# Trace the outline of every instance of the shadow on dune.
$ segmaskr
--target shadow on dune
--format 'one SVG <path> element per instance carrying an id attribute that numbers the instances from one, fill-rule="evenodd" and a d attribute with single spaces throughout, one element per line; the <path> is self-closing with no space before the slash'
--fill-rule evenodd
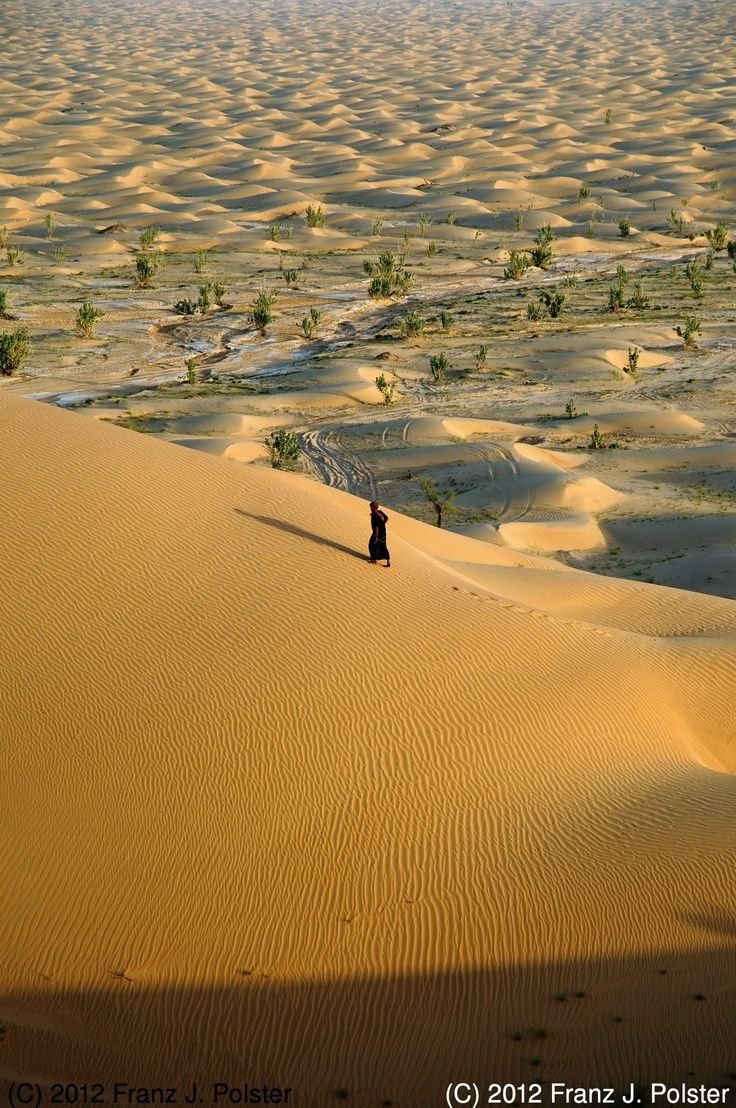
<path id="1" fill-rule="evenodd" d="M 195 1080 L 203 1103 L 212 1105 L 214 1083 L 291 1085 L 296 1105 L 329 1105 L 340 1099 L 359 1105 L 438 1106 L 450 1081 L 551 1082 L 616 1086 L 624 1093 L 631 1081 L 703 1082 L 726 1086 L 736 1066 L 732 1029 L 736 1019 L 736 944 L 691 953 L 667 951 L 627 958 L 430 973 L 423 975 L 281 984 L 268 976 L 268 966 L 233 965 L 231 982 L 212 987 L 151 985 L 129 968 L 123 977 L 100 969 L 100 986 L 85 992 L 65 989 L 62 976 L 39 981 L 37 988 L 0 995 L 0 1016 L 6 1032 L 0 1043 L 0 1091 L 11 1079 L 87 1083 L 179 1086 L 181 1103 Z M 354 921 L 346 934 L 358 944 L 360 922 Z"/>
<path id="2" fill-rule="evenodd" d="M 352 548 L 315 534 L 312 532 L 273 517 L 263 516 L 245 511 L 244 509 L 236 508 L 235 512 L 240 515 L 257 521 L 279 530 L 308 540 L 321 546 L 327 546 L 362 561 L 368 561 L 367 553 L 362 554 Z M 367 536 L 366 538 L 366 550 L 367 548 Z"/>

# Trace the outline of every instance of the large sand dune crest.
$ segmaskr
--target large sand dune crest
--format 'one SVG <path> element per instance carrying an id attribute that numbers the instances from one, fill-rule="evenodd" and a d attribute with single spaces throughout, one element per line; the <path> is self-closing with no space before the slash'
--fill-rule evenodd
<path id="1" fill-rule="evenodd" d="M 385 1080 L 409 1103 L 424 1104 L 443 1063 L 507 1058 L 505 1031 L 488 1044 L 482 1020 L 424 1079 L 411 1067 L 399 1077 L 398 1054 L 416 1058 L 443 1036 L 441 1015 L 418 1027 L 411 1016 L 369 1085 L 366 1060 L 342 1049 L 359 1021 L 361 1049 L 382 1044 L 387 996 L 405 996 L 411 1013 L 430 973 L 437 1012 L 450 1004 L 462 1021 L 489 999 L 479 966 L 504 974 L 521 959 L 553 967 L 577 959 L 615 958 L 701 944 L 697 913 L 726 911 L 725 873 L 736 846 L 726 818 L 734 779 L 702 764 L 714 720 L 728 748 L 728 708 L 736 670 L 734 604 L 697 596 L 701 636 L 687 658 L 665 636 L 697 633 L 686 594 L 565 572 L 512 568 L 507 552 L 392 515 L 390 535 L 395 564 L 389 572 L 364 562 L 366 505 L 345 493 L 263 468 L 243 467 L 6 395 L 2 401 L 3 621 L 0 632 L 2 658 L 4 966 L 10 1011 L 2 1072 L 48 1080 L 108 1074 L 123 1056 L 136 1080 L 162 1081 L 168 1042 L 188 1027 L 206 1028 L 203 1051 L 171 1056 L 183 1077 L 235 1071 L 237 1050 L 212 997 L 221 996 L 261 1075 L 284 1072 L 308 1090 L 306 1103 L 326 1103 L 347 1072 L 370 1104 Z M 594 617 L 611 603 L 611 588 L 651 604 L 663 638 L 616 629 Z M 546 576 L 570 590 L 570 610 L 503 599 L 501 581 L 514 573 Z M 339 1009 L 324 1040 L 312 1004 L 293 1001 L 312 982 L 339 981 Z M 601 1019 L 622 987 L 603 961 L 585 986 Z M 503 1003 L 529 1026 L 547 1019 L 551 1002 L 529 994 Z M 576 1020 L 555 1032 L 555 1054 L 580 1064 Z M 715 1067 L 725 1050 L 709 1019 L 696 1031 Z M 645 1041 L 633 1038 L 610 1056 L 623 1073 Z M 481 571 L 443 563 L 451 563 L 477 549 Z M 582 622 L 573 602 L 578 579 L 588 602 Z M 185 1015 L 175 992 L 197 981 Z M 231 988 L 234 979 L 250 990 L 245 1008 Z M 131 985 L 121 1007 L 102 998 Z M 251 989 L 275 990 L 264 1010 Z M 669 1043 L 661 1064 L 680 1072 Z M 392 992 L 394 974 L 412 983 Z M 86 1020 L 105 1009 L 94 1033 Z"/>

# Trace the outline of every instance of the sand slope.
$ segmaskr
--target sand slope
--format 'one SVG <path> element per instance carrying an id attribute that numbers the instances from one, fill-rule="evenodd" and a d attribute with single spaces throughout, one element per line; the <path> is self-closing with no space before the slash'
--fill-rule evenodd
<path id="1" fill-rule="evenodd" d="M 389 525 L 394 567 L 388 572 L 365 563 L 367 505 L 344 493 L 260 467 L 244 467 L 5 394 L 0 401 L 3 456 L 0 655 L 3 921 L 0 1074 L 5 1079 L 165 1082 L 269 1080 L 298 1087 L 303 1104 L 329 1104 L 343 1087 L 353 1103 L 432 1104 L 451 1077 L 529 1076 L 529 1056 L 542 1056 L 542 1075 L 684 1078 L 695 1055 L 701 1074 L 720 1075 L 730 1062 L 734 985 L 711 947 L 730 944 L 731 876 L 736 855 L 731 704 L 736 668 L 736 608 L 732 602 L 569 572 L 392 514 Z M 653 983 L 671 1015 L 672 1033 L 663 1038 Z M 528 1027 L 548 1029 L 544 1042 L 527 1046 Z M 655 973 L 663 960 L 678 972 L 661 983 Z M 714 993 L 712 1003 L 696 1005 L 692 993 Z M 586 1000 L 552 1000 L 577 988 Z"/>

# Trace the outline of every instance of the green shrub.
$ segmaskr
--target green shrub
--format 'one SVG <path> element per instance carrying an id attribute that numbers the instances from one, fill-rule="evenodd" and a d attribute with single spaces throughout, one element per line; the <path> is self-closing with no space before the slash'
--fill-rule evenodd
<path id="1" fill-rule="evenodd" d="M 550 225 L 548 224 L 541 227 L 538 231 L 534 241 L 535 245 L 530 252 L 532 264 L 537 267 L 542 268 L 547 268 L 552 260 L 552 253 L 551 244 L 555 237 Z"/>
<path id="2" fill-rule="evenodd" d="M 305 215 L 306 222 L 310 228 L 320 227 L 324 225 L 326 217 L 324 211 L 320 205 L 313 206 L 309 205 L 306 210 Z"/>
<path id="3" fill-rule="evenodd" d="M 571 419 L 577 418 L 579 414 L 576 407 L 574 400 L 572 398 L 566 403 L 565 410 L 565 414 L 566 418 Z"/>
<path id="4" fill-rule="evenodd" d="M 475 361 L 475 365 L 474 367 L 476 372 L 480 372 L 485 368 L 487 357 L 487 346 L 483 343 L 479 348 Z"/>
<path id="5" fill-rule="evenodd" d="M 726 224 L 722 222 L 718 222 L 713 228 L 706 231 L 706 237 L 714 250 L 721 250 L 726 247 L 728 232 Z"/>
<path id="6" fill-rule="evenodd" d="M 551 318 L 559 318 L 562 314 L 566 298 L 564 294 L 556 290 L 552 291 L 544 290 L 540 294 L 540 301 L 544 304 L 548 311 Z"/>
<path id="7" fill-rule="evenodd" d="M 7 309 L 8 305 L 7 300 L 7 292 L 4 290 L 0 290 L 0 318 L 7 318 Z"/>
<path id="8" fill-rule="evenodd" d="M 606 108 L 604 115 L 604 120 L 607 126 L 611 123 L 612 119 L 612 111 L 610 108 Z"/>
<path id="9" fill-rule="evenodd" d="M 87 338 L 92 336 L 97 321 L 105 315 L 104 311 L 94 307 L 90 300 L 85 300 L 76 313 L 75 318 L 75 325 L 76 331 L 79 336 Z"/>
<path id="10" fill-rule="evenodd" d="M 605 449 L 606 446 L 603 435 L 601 434 L 597 423 L 595 423 L 591 436 L 590 448 L 596 450 Z"/>
<path id="11" fill-rule="evenodd" d="M 55 226 L 55 221 L 52 212 L 47 212 L 44 217 L 44 223 L 46 230 L 48 240 L 53 237 Z"/>
<path id="12" fill-rule="evenodd" d="M 563 282 L 563 287 L 571 288 L 575 288 L 578 284 L 578 280 L 577 275 L 573 274 L 569 274 L 564 277 Z"/>
<path id="13" fill-rule="evenodd" d="M 0 336 L 0 375 L 11 376 L 22 369 L 30 353 L 30 335 L 27 327 L 21 327 L 10 333 L 3 332 Z"/>
<path id="14" fill-rule="evenodd" d="M 627 365 L 625 368 L 626 372 L 632 375 L 636 373 L 641 352 L 642 351 L 636 347 L 632 348 L 628 348 L 627 357 Z"/>
<path id="15" fill-rule="evenodd" d="M 279 294 L 275 291 L 269 292 L 265 290 L 261 290 L 256 296 L 250 305 L 251 309 L 251 318 L 253 326 L 264 334 L 267 326 L 273 320 L 273 307 Z"/>
<path id="16" fill-rule="evenodd" d="M 381 235 L 382 230 L 383 226 L 383 219 L 377 218 L 373 223 L 371 232 L 373 236 L 377 237 Z"/>
<path id="17" fill-rule="evenodd" d="M 621 311 L 625 306 L 624 287 L 620 282 L 613 285 L 609 286 L 608 303 L 608 311 L 615 312 Z"/>
<path id="18" fill-rule="evenodd" d="M 135 265 L 136 271 L 134 280 L 138 287 L 143 288 L 151 287 L 153 279 L 158 267 L 158 264 L 154 256 L 146 253 L 142 253 L 136 256 Z"/>
<path id="19" fill-rule="evenodd" d="M 9 232 L 7 226 L 2 226 L 0 229 L 0 249 L 6 249 L 9 236 Z"/>
<path id="20" fill-rule="evenodd" d="M 436 255 L 437 249 L 437 245 L 435 241 L 431 241 L 427 243 L 427 248 L 426 252 L 428 257 L 432 257 Z"/>
<path id="21" fill-rule="evenodd" d="M 621 237 L 629 237 L 631 229 L 630 218 L 623 216 L 618 222 L 618 227 Z"/>
<path id="22" fill-rule="evenodd" d="M 714 248 L 710 247 L 707 251 L 704 262 L 704 271 L 712 271 L 715 259 L 716 252 Z"/>
<path id="23" fill-rule="evenodd" d="M 430 218 L 423 214 L 418 217 L 418 222 L 420 237 L 425 238 L 427 233 L 427 231 L 432 222 Z"/>
<path id="24" fill-rule="evenodd" d="M 202 314 L 206 314 L 209 312 L 211 305 L 211 285 L 208 283 L 200 286 L 197 305 Z"/>
<path id="25" fill-rule="evenodd" d="M 221 307 L 224 305 L 224 300 L 226 291 L 224 283 L 217 281 L 211 283 L 212 296 L 215 304 Z"/>
<path id="26" fill-rule="evenodd" d="M 64 260 L 66 256 L 66 248 L 62 245 L 58 245 L 53 248 L 51 252 L 53 257 L 55 261 L 59 262 Z"/>
<path id="27" fill-rule="evenodd" d="M 703 272 L 702 268 L 696 260 L 690 260 L 685 267 L 685 275 L 689 282 L 692 291 L 695 297 L 699 299 L 702 295 L 703 277 Z"/>
<path id="28" fill-rule="evenodd" d="M 321 319 L 321 311 L 312 306 L 308 315 L 302 319 L 302 330 L 305 338 L 310 339 L 314 338 L 318 331 Z"/>
<path id="29" fill-rule="evenodd" d="M 154 244 L 160 236 L 161 232 L 161 228 L 155 225 L 151 225 L 142 229 L 139 235 L 139 243 L 142 248 L 146 249 Z"/>
<path id="30" fill-rule="evenodd" d="M 515 230 L 519 231 L 523 228 L 524 218 L 523 212 L 520 211 L 514 216 Z"/>
<path id="31" fill-rule="evenodd" d="M 174 309 L 176 313 L 186 316 L 193 316 L 197 309 L 197 302 L 191 299 L 183 299 L 176 302 Z"/>
<path id="32" fill-rule="evenodd" d="M 457 217 L 453 210 L 447 211 L 446 219 L 446 223 L 451 226 L 456 223 Z"/>
<path id="33" fill-rule="evenodd" d="M 736 239 L 735 239 L 728 242 L 727 247 L 727 251 L 729 258 L 736 261 Z"/>
<path id="34" fill-rule="evenodd" d="M 269 231 L 271 240 L 276 242 L 280 241 L 282 228 L 280 223 L 274 222 L 269 225 Z"/>
<path id="35" fill-rule="evenodd" d="M 265 443 L 268 450 L 272 468 L 283 470 L 295 468 L 300 459 L 301 451 L 297 433 L 284 429 L 279 429 L 266 438 Z"/>
<path id="36" fill-rule="evenodd" d="M 368 291 L 371 298 L 384 299 L 406 295 L 412 280 L 412 275 L 404 268 L 404 255 L 397 257 L 391 252 L 383 252 L 375 263 L 367 260 L 363 264 L 364 271 L 372 278 L 370 282 Z"/>
<path id="37" fill-rule="evenodd" d="M 695 338 L 701 331 L 701 324 L 697 317 L 691 316 L 687 316 L 683 327 L 677 326 L 675 329 L 677 335 L 683 339 L 685 347 L 691 348 L 695 346 Z"/>
<path id="38" fill-rule="evenodd" d="M 444 353 L 431 356 L 429 360 L 431 374 L 435 383 L 444 383 L 447 374 L 452 367 L 447 357 Z"/>
<path id="39" fill-rule="evenodd" d="M 508 262 L 504 270 L 504 278 L 507 279 L 519 280 L 526 272 L 529 268 L 531 264 L 528 254 L 522 251 L 510 250 Z"/>
<path id="40" fill-rule="evenodd" d="M 7 263 L 11 268 L 18 264 L 22 264 L 24 260 L 23 252 L 19 249 L 8 246 L 6 249 L 6 255 Z"/>
<path id="41" fill-rule="evenodd" d="M 193 263 L 195 272 L 198 275 L 203 273 L 207 270 L 209 262 L 209 251 L 205 249 L 199 249 L 195 251 Z"/>
<path id="42" fill-rule="evenodd" d="M 588 199 L 591 195 L 591 190 L 588 186 L 582 185 L 579 188 L 578 197 L 578 201 L 581 202 Z"/>
<path id="43" fill-rule="evenodd" d="M 452 504 L 457 491 L 452 487 L 443 493 L 439 491 L 435 482 L 425 477 L 419 483 L 428 501 L 436 513 L 436 526 L 441 528 L 444 515 L 457 510 Z M 451 487 L 454 483 L 451 478 L 448 483 Z"/>
<path id="44" fill-rule="evenodd" d="M 537 322 L 541 320 L 542 314 L 542 309 L 540 303 L 533 301 L 528 301 L 526 307 L 526 316 L 528 321 L 533 322 Z"/>
<path id="45" fill-rule="evenodd" d="M 676 211 L 676 209 L 671 209 L 668 217 L 667 222 L 679 235 L 683 235 L 684 227 L 686 222 L 682 214 Z"/>
<path id="46" fill-rule="evenodd" d="M 282 271 L 282 276 L 288 288 L 298 283 L 298 271 L 295 269 L 287 269 Z"/>
<path id="47" fill-rule="evenodd" d="M 419 312 L 414 310 L 407 313 L 399 322 L 399 332 L 402 338 L 416 337 L 422 333 L 424 329 L 424 322 Z"/>
<path id="48" fill-rule="evenodd" d="M 377 388 L 383 397 L 384 405 L 389 406 L 393 403 L 396 386 L 394 382 L 389 383 L 384 375 L 382 374 L 376 377 L 375 382 Z"/>
<path id="49" fill-rule="evenodd" d="M 187 384 L 192 385 L 196 384 L 197 378 L 197 365 L 196 360 L 193 356 L 185 360 L 186 376 Z"/>
<path id="50" fill-rule="evenodd" d="M 641 281 L 637 281 L 634 286 L 634 291 L 627 304 L 628 307 L 638 310 L 644 310 L 650 308 L 650 302 L 648 297 L 644 294 Z"/>
<path id="51" fill-rule="evenodd" d="M 452 314 L 447 310 L 441 310 L 440 317 L 441 326 L 443 331 L 448 331 L 452 328 L 454 321 Z"/>

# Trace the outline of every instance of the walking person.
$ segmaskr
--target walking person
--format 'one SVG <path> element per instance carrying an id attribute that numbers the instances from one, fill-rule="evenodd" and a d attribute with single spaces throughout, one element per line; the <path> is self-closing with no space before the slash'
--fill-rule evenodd
<path id="1" fill-rule="evenodd" d="M 378 560 L 385 559 L 385 568 L 390 567 L 390 554 L 387 546 L 386 533 L 387 514 L 381 510 L 377 501 L 370 502 L 372 532 L 369 542 L 369 559 L 371 564 L 377 564 Z"/>

